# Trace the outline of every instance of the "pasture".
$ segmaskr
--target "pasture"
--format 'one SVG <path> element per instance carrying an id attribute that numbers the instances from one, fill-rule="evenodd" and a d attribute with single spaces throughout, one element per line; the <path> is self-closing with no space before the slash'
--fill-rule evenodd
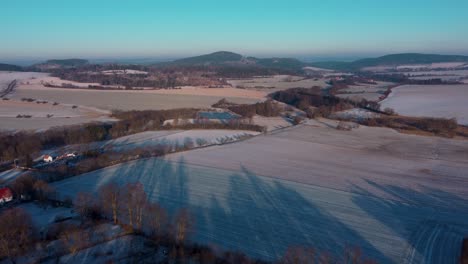
<path id="1" fill-rule="evenodd" d="M 60 196 L 74 196 L 81 191 L 96 193 L 99 187 L 109 182 L 125 183 L 139 181 L 143 183 L 151 201 L 159 202 L 171 211 L 185 207 L 189 208 L 196 220 L 196 231 L 192 239 L 196 241 L 242 251 L 252 256 L 271 260 L 281 256 L 289 245 L 309 245 L 339 256 L 347 245 L 360 246 L 366 255 L 382 263 L 456 263 L 463 236 L 468 234 L 466 219 L 468 218 L 468 174 L 468 142 L 430 137 L 425 137 L 400 134 L 390 129 L 361 127 L 352 131 L 337 131 L 333 121 L 319 120 L 266 135 L 262 135 L 236 144 L 217 146 L 122 164 L 54 183 Z"/>

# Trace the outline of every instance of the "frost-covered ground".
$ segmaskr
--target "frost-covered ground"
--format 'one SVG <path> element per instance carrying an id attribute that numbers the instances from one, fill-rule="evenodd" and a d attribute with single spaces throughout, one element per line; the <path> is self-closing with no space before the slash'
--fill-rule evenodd
<path id="1" fill-rule="evenodd" d="M 293 125 L 289 122 L 283 117 L 266 117 L 255 115 L 252 119 L 253 123 L 267 128 L 267 131 L 271 131 L 279 129 L 281 129 L 292 126 Z"/>
<path id="2" fill-rule="evenodd" d="M 46 228 L 57 220 L 76 216 L 76 213 L 73 213 L 71 208 L 59 207 L 54 207 L 48 206 L 44 208 L 35 203 L 27 203 L 25 204 L 21 204 L 17 207 L 21 208 L 28 212 L 31 216 L 33 224 L 36 227 L 40 230 Z"/>
<path id="3" fill-rule="evenodd" d="M 259 132 L 244 130 L 223 130 L 196 129 L 192 130 L 171 130 L 151 131 L 143 132 L 110 140 L 78 145 L 70 145 L 63 148 L 47 150 L 41 154 L 56 155 L 60 155 L 71 152 L 78 151 L 80 152 L 89 149 L 94 149 L 103 148 L 116 151 L 124 151 L 139 148 L 143 149 L 162 145 L 173 146 L 177 145 L 182 146 L 188 142 L 194 145 L 191 147 L 200 147 L 210 145 L 221 144 L 239 140 L 243 137 L 258 135 Z"/>
<path id="4" fill-rule="evenodd" d="M 296 88 L 300 87 L 305 88 L 310 88 L 314 86 L 319 86 L 324 87 L 328 86 L 326 83 L 326 79 L 306 79 L 302 77 L 298 76 L 282 75 L 275 75 L 277 76 L 265 77 L 259 77 L 244 79 L 232 79 L 227 82 L 233 87 L 242 88 L 253 89 L 271 92 L 292 88 Z"/>
<path id="5" fill-rule="evenodd" d="M 119 138 L 114 140 L 106 141 L 103 145 L 103 147 L 109 147 L 117 151 L 161 145 L 177 145 L 181 146 L 190 141 L 197 147 L 206 145 L 219 144 L 226 142 L 234 141 L 241 137 L 248 136 L 258 135 L 259 132 L 239 130 L 196 130 L 178 131 L 154 131 L 144 132 Z"/>
<path id="6" fill-rule="evenodd" d="M 5 130 L 9 131 L 16 130 L 30 130 L 45 129 L 56 126 L 70 125 L 96 121 L 109 121 L 114 119 L 109 118 L 110 113 L 111 112 L 88 107 L 83 107 L 73 108 L 73 105 L 66 105 L 62 104 L 54 105 L 54 102 L 41 103 L 16 100 L 0 100 L 0 130 Z M 18 118 L 18 116 L 31 116 L 27 118 Z"/>
<path id="7" fill-rule="evenodd" d="M 361 84 L 351 85 L 347 88 L 339 90 L 337 96 L 343 98 L 348 98 L 353 100 L 360 101 L 364 99 L 372 101 L 379 101 L 380 97 L 382 97 L 389 86 L 394 84 L 390 82 L 377 82 L 374 84 Z"/>
<path id="8" fill-rule="evenodd" d="M 63 256 L 59 258 L 44 262 L 52 264 L 61 263 L 73 264 L 96 263 L 100 263 L 104 264 L 109 263 L 134 263 L 135 259 L 139 259 L 146 254 L 150 254 L 154 262 L 155 252 L 154 248 L 148 246 L 148 241 L 142 237 L 131 235 L 126 235 L 106 242 L 100 243 L 95 246 L 81 250 L 76 253 Z M 133 258 L 134 256 L 138 256 L 138 258 Z"/>
<path id="9" fill-rule="evenodd" d="M 262 100 L 257 97 L 253 98 L 230 97 L 229 94 L 224 94 L 221 88 L 216 91 L 221 90 L 219 94 L 212 96 L 205 94 L 202 95 L 190 94 L 165 93 L 157 91 L 147 91 L 103 90 L 77 89 L 49 88 L 45 88 L 41 86 L 20 86 L 11 96 L 11 98 L 19 100 L 24 97 L 68 104 L 89 106 L 101 109 L 112 110 L 116 109 L 121 110 L 153 110 L 183 108 L 205 108 L 209 107 L 221 99 L 226 98 L 230 101 L 237 103 L 251 104 Z"/>
<path id="10" fill-rule="evenodd" d="M 256 137 L 236 144 L 213 147 L 170 155 L 163 159 L 154 158 L 127 163 L 71 178 L 54 184 L 60 195 L 74 195 L 81 191 L 96 193 L 99 187 L 111 181 L 121 183 L 139 181 L 143 183 L 150 199 L 172 210 L 187 206 L 196 217 L 196 232 L 194 240 L 245 252 L 253 256 L 272 259 L 281 255 L 289 245 L 308 245 L 340 255 L 347 244 L 360 246 L 367 255 L 382 263 L 456 263 L 463 236 L 467 235 L 468 201 L 468 142 L 400 134 L 390 129 L 362 127 L 349 131 L 337 131 L 333 120 L 312 121 L 269 135 Z"/>
<path id="11" fill-rule="evenodd" d="M 17 178 L 23 174 L 25 173 L 25 171 L 17 169 L 13 169 L 1 172 L 0 173 L 0 184 L 7 184 L 12 182 Z"/>
<path id="12" fill-rule="evenodd" d="M 411 116 L 427 116 L 434 117 L 457 118 L 458 123 L 468 125 L 468 85 L 404 85 L 392 89 L 392 93 L 383 101 L 381 103 L 382 108 L 392 108 L 399 114 Z"/>
<path id="13" fill-rule="evenodd" d="M 332 116 L 335 118 L 354 119 L 363 119 L 377 117 L 380 115 L 368 110 L 363 109 L 359 108 L 354 108 L 352 109 L 346 110 L 333 113 Z"/>
<path id="14" fill-rule="evenodd" d="M 0 91 L 2 91 L 9 84 L 14 80 L 20 81 L 23 82 L 31 81 L 35 79 L 45 77 L 49 75 L 48 73 L 28 72 L 0 71 Z"/>

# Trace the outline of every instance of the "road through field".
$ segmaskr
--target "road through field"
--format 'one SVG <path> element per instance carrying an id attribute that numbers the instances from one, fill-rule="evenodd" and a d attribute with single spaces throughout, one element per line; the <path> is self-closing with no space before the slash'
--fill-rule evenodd
<path id="1" fill-rule="evenodd" d="M 325 126 L 319 122 L 312 121 L 307 124 L 226 146 L 220 146 L 170 155 L 162 159 L 155 158 L 127 163 L 71 178 L 54 184 L 61 196 L 73 196 L 82 191 L 96 193 L 99 187 L 110 181 L 121 183 L 139 181 L 143 183 L 150 199 L 160 203 L 171 211 L 184 207 L 189 208 L 196 218 L 196 232 L 192 238 L 196 241 L 242 251 L 252 256 L 273 260 L 283 254 L 288 246 L 309 245 L 337 256 L 342 254 L 346 245 L 360 246 L 366 255 L 382 263 L 450 263 L 456 263 L 463 236 L 468 234 L 468 191 L 467 158 L 468 142 L 400 134 L 388 129 L 362 127 L 352 131 L 338 131 Z M 434 146 L 440 150 L 436 158 L 433 154 Z"/>

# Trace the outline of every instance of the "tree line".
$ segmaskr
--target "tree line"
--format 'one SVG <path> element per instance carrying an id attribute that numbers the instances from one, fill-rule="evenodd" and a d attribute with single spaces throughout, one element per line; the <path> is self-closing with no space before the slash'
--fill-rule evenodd
<path id="1" fill-rule="evenodd" d="M 120 120 L 112 123 L 95 123 L 55 128 L 40 132 L 28 132 L 6 133 L 0 134 L 0 163 L 4 163 L 16 159 L 18 159 L 23 166 L 30 166 L 26 163 L 31 160 L 31 157 L 43 149 L 48 148 L 58 147 L 71 144 L 82 144 L 116 138 L 146 131 L 156 130 L 179 129 L 231 129 L 250 130 L 262 132 L 264 127 L 250 124 L 241 120 L 234 120 L 230 122 L 220 124 L 196 119 L 199 109 L 174 109 L 172 110 L 121 111 L 115 111 L 112 116 Z M 196 122 L 189 124 L 177 124 L 164 126 L 164 121 L 172 119 L 176 120 L 181 119 L 191 119 L 192 117 Z"/>
<path id="2" fill-rule="evenodd" d="M 258 115 L 268 117 L 280 116 L 282 108 L 276 103 L 271 100 L 267 100 L 264 102 L 260 102 L 253 104 L 248 105 L 246 104 L 236 104 L 229 102 L 225 99 L 221 99 L 221 100 L 211 106 L 218 108 L 224 108 L 229 110 L 245 118 L 250 118 L 254 116 L 254 115 Z"/>

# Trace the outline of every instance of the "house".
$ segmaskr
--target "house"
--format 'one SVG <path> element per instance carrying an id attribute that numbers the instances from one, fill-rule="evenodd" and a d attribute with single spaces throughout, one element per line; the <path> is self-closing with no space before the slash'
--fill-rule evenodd
<path id="1" fill-rule="evenodd" d="M 68 158 L 75 158 L 76 156 L 76 154 L 74 153 L 68 153 L 64 155 Z"/>
<path id="2" fill-rule="evenodd" d="M 46 162 L 53 162 L 53 157 L 49 155 L 44 155 L 43 159 L 45 163 Z"/>
<path id="3" fill-rule="evenodd" d="M 9 202 L 13 200 L 13 194 L 9 187 L 3 187 L 1 188 L 0 189 L 0 204 L 3 204 Z"/>

